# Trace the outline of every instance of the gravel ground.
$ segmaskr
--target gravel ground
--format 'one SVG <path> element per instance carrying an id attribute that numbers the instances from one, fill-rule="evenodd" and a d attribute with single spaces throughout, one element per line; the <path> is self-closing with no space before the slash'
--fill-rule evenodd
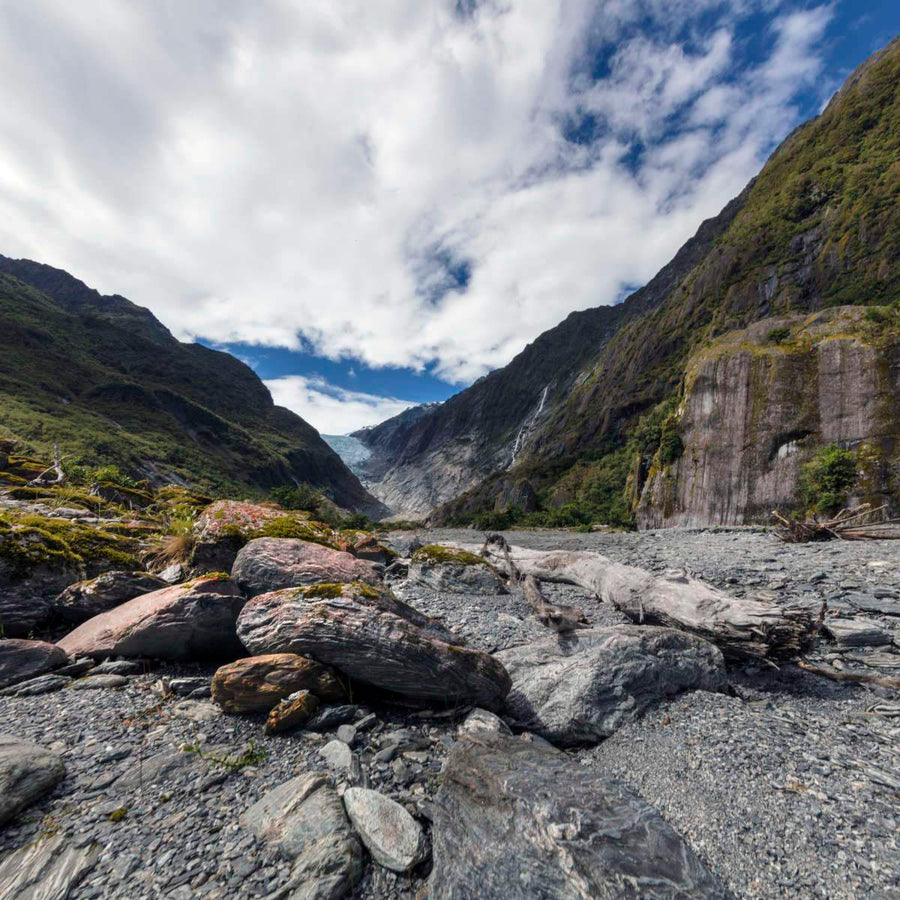
<path id="1" fill-rule="evenodd" d="M 569 752 L 583 763 L 620 777 L 659 809 L 731 890 L 739 897 L 900 897 L 900 719 L 889 715 L 899 698 L 884 688 L 838 684 L 788 666 L 778 670 L 743 664 L 731 668 L 733 696 L 698 693 L 682 696 L 623 729 L 601 745 Z M 41 834 L 64 833 L 76 847 L 96 840 L 103 848 L 100 863 L 69 895 L 73 898 L 277 897 L 291 869 L 239 826 L 239 815 L 265 791 L 302 772 L 329 767 L 318 751 L 335 733 L 265 737 L 261 717 L 217 716 L 201 723 L 178 717 L 175 698 L 161 701 L 153 686 L 163 676 L 212 674 L 213 667 L 166 667 L 130 679 L 126 688 L 60 692 L 37 697 L 0 698 L 0 730 L 61 749 L 69 774 L 53 793 L 0 832 L 0 858 Z M 900 676 L 900 616 L 861 612 L 856 604 L 900 599 L 900 546 L 890 542 L 788 546 L 753 530 L 699 532 L 673 531 L 607 535 L 564 532 L 509 532 L 510 543 L 544 549 L 596 549 L 619 561 L 660 571 L 678 564 L 736 594 L 783 600 L 827 600 L 831 614 L 868 622 L 884 631 L 887 647 L 848 649 L 825 643 L 817 654 L 830 665 Z M 334 772 L 339 788 L 363 780 L 405 804 L 429 832 L 429 802 L 438 785 L 441 764 L 455 736 L 456 722 L 373 704 L 357 711 L 357 718 L 374 713 L 353 744 L 362 773 Z M 437 594 L 419 589 L 404 591 L 407 601 L 464 635 L 471 645 L 491 652 L 547 635 L 519 596 Z M 411 898 L 421 889 L 428 864 L 410 878 L 372 865 L 356 897 Z M 576 588 L 546 585 L 548 598 L 581 605 L 594 625 L 616 624 L 624 618 Z M 154 778 L 154 759 L 187 744 L 201 748 L 183 766 Z M 476 532 L 442 530 L 419 535 L 425 541 L 478 541 Z M 401 732 L 403 743 L 392 759 L 373 758 Z M 400 549 L 412 535 L 395 533 L 390 537 Z M 245 767 L 222 764 L 244 757 Z"/>

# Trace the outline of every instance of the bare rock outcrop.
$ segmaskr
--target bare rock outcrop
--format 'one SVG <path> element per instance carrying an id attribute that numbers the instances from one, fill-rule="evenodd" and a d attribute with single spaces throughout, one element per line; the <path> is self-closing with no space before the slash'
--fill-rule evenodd
<path id="1" fill-rule="evenodd" d="M 158 590 L 167 586 L 167 582 L 156 576 L 146 572 L 112 571 L 87 580 L 78 582 L 67 587 L 53 602 L 53 611 L 55 616 L 66 622 L 78 624 L 118 606 L 138 596 Z"/>

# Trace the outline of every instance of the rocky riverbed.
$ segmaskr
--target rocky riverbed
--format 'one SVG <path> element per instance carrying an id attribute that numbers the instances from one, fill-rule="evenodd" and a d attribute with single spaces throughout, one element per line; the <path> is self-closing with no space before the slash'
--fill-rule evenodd
<path id="1" fill-rule="evenodd" d="M 332 778 L 338 796 L 352 787 L 371 788 L 403 806 L 427 847 L 435 846 L 435 866 L 446 883 L 449 851 L 466 856 L 448 816 L 463 809 L 474 834 L 483 826 L 460 793 L 460 725 L 470 711 L 435 702 L 423 710 L 360 694 L 338 708 L 326 706 L 318 724 L 282 735 L 264 733 L 265 714 L 228 715 L 206 696 L 216 665 L 150 662 L 106 665 L 106 686 L 75 690 L 78 681 L 49 694 L 0 697 L 0 730 L 58 753 L 67 772 L 55 788 L 0 828 L 0 897 L 195 898 L 339 896 L 299 893 L 292 860 L 242 818 L 250 806 L 287 780 L 321 771 Z M 685 896 L 856 898 L 900 896 L 900 696 L 879 686 L 837 683 L 788 664 L 731 661 L 727 666 L 727 684 L 719 691 L 691 690 L 649 705 L 641 715 L 623 718 L 613 733 L 596 745 L 568 747 L 545 760 L 559 786 L 585 784 L 602 791 L 611 777 L 630 789 L 626 805 L 644 802 L 657 811 L 665 842 L 684 839 L 677 868 Z M 507 532 L 510 544 L 541 549 L 593 549 L 619 561 L 658 573 L 678 565 L 735 595 L 784 602 L 827 603 L 826 633 L 810 660 L 832 671 L 900 676 L 900 547 L 894 541 L 784 545 L 765 532 L 746 530 L 606 534 Z M 398 565 L 386 577 L 399 598 L 466 639 L 469 648 L 495 654 L 549 637 L 519 593 L 437 590 L 405 576 Z M 403 873 L 382 865 L 362 822 L 353 819 L 366 850 L 356 850 L 364 871 L 351 896 L 370 898 L 445 896 L 428 857 Z M 546 584 L 547 600 L 581 606 L 592 626 L 625 625 L 627 618 L 577 587 Z M 474 532 L 446 531 L 388 534 L 385 541 L 403 557 L 418 543 L 478 541 Z M 551 834 L 575 848 L 579 839 L 570 822 L 591 820 L 570 807 L 555 810 Z M 519 762 L 539 794 L 545 742 L 531 735 L 531 756 Z M 531 886 L 511 884 L 508 896 L 577 896 L 540 879 Z M 492 856 L 472 846 L 472 867 L 481 851 L 490 870 L 500 873 L 510 860 Z M 521 845 L 507 848 L 511 857 L 528 854 L 530 827 L 521 826 Z M 36 893 L 35 883 L 59 885 L 57 892 Z M 533 820 L 549 827 L 536 807 Z"/>

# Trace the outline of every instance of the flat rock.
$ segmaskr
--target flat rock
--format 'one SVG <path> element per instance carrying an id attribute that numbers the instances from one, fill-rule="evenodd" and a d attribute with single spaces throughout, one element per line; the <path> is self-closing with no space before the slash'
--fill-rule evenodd
<path id="1" fill-rule="evenodd" d="M 459 726 L 458 734 L 471 734 L 481 732 L 511 734 L 510 729 L 500 717 L 490 711 L 482 709 L 474 709 Z"/>
<path id="2" fill-rule="evenodd" d="M 59 668 L 68 662 L 68 655 L 57 646 L 48 642 L 16 639 L 0 640 L 0 689 L 30 679 Z"/>
<path id="3" fill-rule="evenodd" d="M 428 845 L 422 830 L 407 810 L 395 801 L 376 791 L 359 787 L 351 787 L 346 790 L 343 796 L 344 805 L 351 822 L 375 861 L 386 868 L 399 872 L 407 872 L 428 857 Z"/>
<path id="4" fill-rule="evenodd" d="M 72 677 L 51 673 L 16 684 L 0 691 L 0 696 L 36 696 L 57 691 L 71 684 L 73 680 Z"/>
<path id="5" fill-rule="evenodd" d="M 71 689 L 76 690 L 85 690 L 109 688 L 118 688 L 127 685 L 129 679 L 124 676 L 112 674 L 91 674 L 76 681 L 71 685 Z"/>
<path id="6" fill-rule="evenodd" d="M 136 660 L 106 660 L 94 666 L 92 674 L 136 675 L 140 674 L 144 671 L 144 667 L 142 663 Z"/>
<path id="7" fill-rule="evenodd" d="M 881 646 L 891 644 L 891 634 L 869 620 L 860 618 L 831 618 L 826 620 L 823 628 L 837 643 L 839 647 Z"/>
<path id="8" fill-rule="evenodd" d="M 307 541 L 289 538 L 258 538 L 247 543 L 237 555 L 232 571 L 235 580 L 249 597 L 281 589 L 321 583 L 337 584 L 357 581 L 374 585 L 380 583 L 380 577 L 372 564 L 356 558 L 351 554 Z"/>
<path id="9" fill-rule="evenodd" d="M 177 696 L 194 698 L 207 697 L 211 697 L 211 683 L 209 678 L 201 677 L 183 677 L 170 679 L 168 684 L 171 692 Z"/>
<path id="10" fill-rule="evenodd" d="M 56 617 L 67 623 L 78 624 L 116 607 L 138 596 L 158 590 L 166 586 L 167 582 L 161 578 L 146 572 L 112 571 L 100 575 L 95 578 L 78 582 L 67 587 L 53 600 L 53 611 Z"/>
<path id="11" fill-rule="evenodd" d="M 685 690 L 721 690 L 728 681 L 720 649 L 701 639 L 673 629 L 648 626 L 621 625 L 581 630 L 555 636 L 495 654 L 508 670 L 513 683 L 504 707 L 520 726 L 562 746 L 597 742 L 640 714 L 650 705 Z"/>
<path id="12" fill-rule="evenodd" d="M 239 713 L 258 711 L 268 712 L 283 699 L 298 691 L 307 690 L 324 702 L 339 702 L 346 698 L 346 691 L 336 671 L 330 667 L 294 653 L 272 653 L 237 660 L 219 668 L 212 679 L 211 691 L 213 699 L 228 712 Z"/>
<path id="13" fill-rule="evenodd" d="M 99 845 L 95 843 L 76 847 L 70 839 L 60 833 L 48 838 L 29 843 L 9 855 L 0 862 L 0 896 L 6 900 L 66 900 L 70 893 L 96 865 L 101 853 Z"/>
<path id="14" fill-rule="evenodd" d="M 209 702 L 187 699 L 174 704 L 172 711 L 175 716 L 199 723 L 206 723 L 213 722 L 219 718 L 222 713 L 218 706 Z"/>
<path id="15" fill-rule="evenodd" d="M 0 825 L 7 822 L 21 810 L 30 805 L 53 788 L 65 776 L 65 766 L 58 755 L 34 743 L 5 734 L 0 736 Z"/>
<path id="16" fill-rule="evenodd" d="M 900 616 L 900 602 L 892 596 L 890 597 L 879 597 L 876 592 L 876 596 L 870 596 L 862 594 L 851 594 L 847 598 L 852 606 L 862 611 L 881 615 Z"/>
<path id="17" fill-rule="evenodd" d="M 263 840 L 278 852 L 294 860 L 290 878 L 291 900 L 338 900 L 350 894 L 363 875 L 363 854 L 361 845 L 350 827 L 341 802 L 326 776 L 320 772 L 299 776 L 269 791 L 246 811 L 240 818 L 241 825 Z"/>
<path id="18" fill-rule="evenodd" d="M 340 705 L 320 709 L 318 713 L 306 723 L 306 731 L 323 732 L 332 730 L 343 724 L 353 722 L 361 712 L 357 705 Z"/>
<path id="19" fill-rule="evenodd" d="M 667 898 L 681 900 L 729 897 L 728 893 L 657 811 L 622 785 L 586 769 L 559 751 L 501 734 L 464 735 L 448 755 L 442 784 L 433 804 L 434 863 L 429 896 L 434 900 L 469 897 L 481 900 L 531 900 L 536 897 L 569 900 L 628 898 Z"/>
<path id="20" fill-rule="evenodd" d="M 269 712 L 264 729 L 266 734 L 274 734 L 281 733 L 298 728 L 308 721 L 317 712 L 319 705 L 319 701 L 317 697 L 306 690 L 301 690 L 284 699 Z"/>
<path id="21" fill-rule="evenodd" d="M 509 677 L 501 664 L 487 654 L 451 644 L 434 635 L 447 635 L 446 630 L 396 599 L 389 591 L 359 584 L 314 586 L 264 594 L 249 601 L 238 620 L 238 634 L 245 645 L 254 653 L 289 652 L 303 654 L 334 667 L 355 680 L 426 704 L 435 702 L 478 705 L 487 708 L 498 708 L 509 689 Z"/>
<path id="22" fill-rule="evenodd" d="M 235 633 L 235 622 L 245 600 L 235 583 L 229 579 L 212 577 L 165 588 L 133 599 L 82 624 L 57 644 L 71 656 L 82 655 L 98 658 L 114 656 L 176 660 L 185 660 L 235 657 L 242 651 Z"/>

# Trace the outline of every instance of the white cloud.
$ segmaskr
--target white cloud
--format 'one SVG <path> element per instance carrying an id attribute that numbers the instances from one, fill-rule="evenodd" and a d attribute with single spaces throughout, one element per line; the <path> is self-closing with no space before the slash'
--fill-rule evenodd
<path id="1" fill-rule="evenodd" d="M 151 308 L 178 336 L 292 347 L 308 341 L 318 353 L 377 366 L 434 366 L 447 379 L 464 383 L 507 361 L 527 342 L 574 310 L 614 302 L 623 284 L 647 281 L 707 216 L 716 214 L 758 169 L 774 142 L 796 124 L 795 93 L 816 84 L 821 72 L 820 41 L 832 7 L 823 6 L 776 18 L 769 59 L 735 77 L 736 27 L 741 14 L 772 7 L 771 0 L 529 0 L 459 4 L 472 14 L 458 15 L 456 0 L 247 0 L 133 4 L 122 0 L 32 0 L 0 5 L 0 253 L 36 258 L 65 268 L 106 292 L 119 292 Z M 588 116 L 599 121 L 600 137 L 591 146 L 565 141 L 562 124 Z M 607 76 L 594 84 L 583 72 L 600 47 L 614 48 Z M 626 158 L 637 137 L 646 143 L 643 156 Z M 700 15 L 716 23 L 702 32 Z"/>
<path id="2" fill-rule="evenodd" d="M 346 435 L 363 427 L 377 424 L 415 405 L 407 401 L 339 388 L 318 377 L 308 377 L 297 375 L 289 375 L 266 381 L 265 383 L 277 404 L 291 409 L 324 434 Z"/>

